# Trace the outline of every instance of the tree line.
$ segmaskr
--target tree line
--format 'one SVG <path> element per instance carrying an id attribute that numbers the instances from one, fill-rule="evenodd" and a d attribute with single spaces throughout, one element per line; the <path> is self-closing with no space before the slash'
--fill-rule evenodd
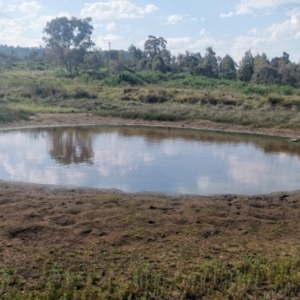
<path id="1" fill-rule="evenodd" d="M 288 53 L 283 52 L 282 56 L 269 59 L 265 53 L 253 55 L 250 50 L 246 51 L 238 65 L 228 53 L 222 58 L 213 51 L 212 47 L 208 47 L 203 56 L 198 52 L 187 52 L 174 55 L 167 49 L 167 40 L 161 37 L 148 36 L 143 49 L 130 45 L 128 50 L 102 50 L 96 47 L 91 37 L 93 32 L 92 19 L 88 18 L 82 19 L 62 17 L 54 19 L 47 23 L 43 31 L 44 35 L 43 40 L 46 46 L 46 51 L 42 52 L 35 50 L 25 57 L 25 61 L 30 67 L 47 65 L 53 67 L 63 67 L 70 75 L 78 70 L 88 70 L 96 72 L 102 69 L 107 69 L 107 75 L 120 73 L 125 71 L 134 72 L 147 70 L 152 71 L 180 73 L 186 73 L 214 78 L 222 78 L 267 85 L 276 84 L 289 85 L 295 87 L 300 86 L 300 63 L 291 62 Z M 19 60 L 13 53 L 8 54 L 0 53 L 0 65 L 3 69 L 3 62 L 8 61 L 10 65 Z"/>

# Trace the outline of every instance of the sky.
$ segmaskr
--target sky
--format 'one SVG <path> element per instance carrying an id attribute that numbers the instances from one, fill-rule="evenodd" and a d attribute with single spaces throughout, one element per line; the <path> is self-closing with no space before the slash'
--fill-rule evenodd
<path id="1" fill-rule="evenodd" d="M 44 46 L 42 39 L 43 35 L 43 29 L 50 20 L 61 16 L 81 18 L 91 17 L 94 28 L 92 39 L 103 51 L 108 49 L 108 43 L 111 42 L 111 48 L 127 50 L 131 44 L 143 49 L 144 43 L 150 34 L 167 40 L 167 48 L 173 54 L 183 53 L 187 50 L 191 52 L 199 52 L 204 56 L 206 48 L 211 46 L 218 56 L 223 57 L 227 54 L 231 55 L 236 62 L 240 61 L 246 51 L 250 49 L 253 55 L 260 53 L 266 53 L 269 59 L 277 56 L 281 56 L 284 51 L 290 54 L 291 60 L 298 63 L 300 58 L 300 0 L 211 0 L 207 1 L 193 0 L 102 0 L 98 1 L 90 0 L 86 1 L 82 0 L 0 0 L 0 44 L 25 47 L 30 46 Z"/>

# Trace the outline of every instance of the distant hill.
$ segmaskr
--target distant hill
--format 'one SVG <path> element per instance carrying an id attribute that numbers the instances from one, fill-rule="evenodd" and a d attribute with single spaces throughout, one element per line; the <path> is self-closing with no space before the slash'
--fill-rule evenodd
<path id="1" fill-rule="evenodd" d="M 34 51 L 38 52 L 39 55 L 42 55 L 46 50 L 45 48 L 37 47 L 20 47 L 18 46 L 16 47 L 4 45 L 0 45 L 0 52 L 7 54 L 13 53 L 18 57 L 23 60 L 31 53 Z"/>

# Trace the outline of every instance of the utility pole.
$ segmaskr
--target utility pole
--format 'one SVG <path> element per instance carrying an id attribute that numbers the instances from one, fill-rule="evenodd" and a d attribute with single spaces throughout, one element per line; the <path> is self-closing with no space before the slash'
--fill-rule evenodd
<path id="1" fill-rule="evenodd" d="M 108 70 L 110 76 L 110 67 L 111 53 L 110 49 L 111 45 L 110 40 L 109 43 L 109 52 L 108 65 Z"/>

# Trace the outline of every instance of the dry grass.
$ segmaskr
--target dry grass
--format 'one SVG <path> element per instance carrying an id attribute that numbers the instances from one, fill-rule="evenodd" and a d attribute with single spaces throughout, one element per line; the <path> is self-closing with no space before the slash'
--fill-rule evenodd
<path id="1" fill-rule="evenodd" d="M 211 197 L 166 196 L 146 194 L 129 194 L 77 189 L 51 189 L 44 186 L 30 186 L 0 183 L 0 205 L 1 209 L 0 228 L 0 283 L 0 294 L 3 299 L 198 299 L 282 299 L 298 299 L 300 295 L 299 225 L 297 221 L 300 207 L 299 194 L 278 194 L 256 197 L 226 195 Z"/>

